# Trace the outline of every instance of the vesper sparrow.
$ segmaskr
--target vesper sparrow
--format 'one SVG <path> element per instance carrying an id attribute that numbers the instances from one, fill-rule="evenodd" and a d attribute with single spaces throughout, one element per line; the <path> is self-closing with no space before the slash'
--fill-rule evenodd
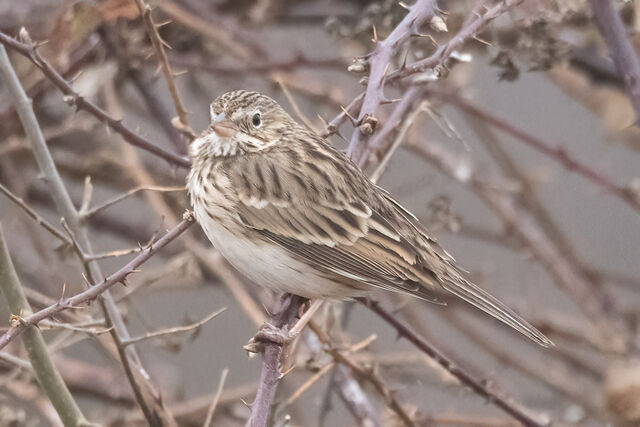
<path id="1" fill-rule="evenodd" d="M 377 287 L 435 301 L 438 290 L 453 294 L 505 323 L 541 345 L 552 345 L 549 339 L 495 298 L 463 277 L 453 258 L 442 249 L 412 214 L 402 207 L 389 193 L 372 183 L 354 163 L 324 139 L 296 122 L 272 99 L 259 93 L 239 90 L 220 95 L 211 105 L 211 126 L 189 147 L 192 166 L 188 179 L 188 188 L 196 217 L 210 240 L 229 262 L 253 281 L 276 291 L 286 292 L 308 298 L 346 298 L 360 296 Z"/>

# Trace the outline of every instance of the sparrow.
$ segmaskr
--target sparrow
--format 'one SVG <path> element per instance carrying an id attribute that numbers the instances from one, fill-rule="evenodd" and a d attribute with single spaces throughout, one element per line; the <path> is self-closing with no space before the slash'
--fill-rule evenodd
<path id="1" fill-rule="evenodd" d="M 500 301 L 465 278 L 461 269 L 411 213 L 400 205 L 388 192 L 371 182 L 355 163 L 325 139 L 298 123 L 273 99 L 257 92 L 239 90 L 226 93 L 215 99 L 210 107 L 211 124 L 190 146 L 191 168 L 187 178 L 187 186 L 194 214 L 210 241 L 233 266 L 254 282 L 277 292 L 285 292 L 307 298 L 346 299 L 364 296 L 376 288 L 396 292 L 435 302 L 442 293 L 456 296 L 503 322 L 542 346 L 553 345 L 548 338 Z"/>

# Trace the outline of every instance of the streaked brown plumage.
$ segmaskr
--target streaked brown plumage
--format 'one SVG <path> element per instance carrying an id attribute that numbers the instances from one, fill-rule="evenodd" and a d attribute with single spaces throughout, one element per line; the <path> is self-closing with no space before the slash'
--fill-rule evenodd
<path id="1" fill-rule="evenodd" d="M 544 346 L 551 345 L 551 341 L 499 301 L 463 277 L 453 258 L 442 249 L 417 220 L 385 191 L 371 182 L 354 163 L 324 139 L 297 123 L 271 98 L 254 92 L 236 91 L 219 96 L 211 106 L 212 125 L 191 145 L 192 169 L 188 179 L 188 187 L 196 217 L 212 242 L 233 265 L 257 283 L 273 289 L 311 298 L 345 298 L 363 295 L 374 287 L 408 294 L 436 302 L 437 291 L 447 291 L 474 305 Z"/>

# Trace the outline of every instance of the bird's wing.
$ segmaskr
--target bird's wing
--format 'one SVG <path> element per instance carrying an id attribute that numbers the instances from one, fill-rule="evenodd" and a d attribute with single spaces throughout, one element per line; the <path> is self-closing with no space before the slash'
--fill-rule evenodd
<path id="1" fill-rule="evenodd" d="M 343 279 L 408 294 L 436 302 L 433 290 L 443 289 L 484 311 L 544 346 L 553 345 L 550 340 L 493 296 L 465 279 L 451 257 L 431 238 L 417 220 L 388 194 L 374 186 L 354 165 L 327 144 L 319 149 L 312 146 L 299 151 L 282 149 L 275 155 L 244 155 L 234 159 L 234 165 L 227 170 L 228 177 L 237 192 L 239 202 L 237 212 L 240 220 L 286 250 L 294 257 L 336 275 L 337 280 Z"/>
<path id="2" fill-rule="evenodd" d="M 239 202 L 237 213 L 240 220 L 289 252 L 293 256 L 324 271 L 331 272 L 337 280 L 343 279 L 412 295 L 431 301 L 436 300 L 433 290 L 437 288 L 437 280 L 421 261 L 421 251 L 398 231 L 397 214 L 385 212 L 374 194 L 376 189 L 352 164 L 342 165 L 343 170 L 334 170 L 336 162 L 319 153 L 312 153 L 306 162 L 301 153 L 290 154 L 286 153 L 268 158 L 248 155 L 235 160 L 235 165 L 226 172 L 237 193 Z M 306 170 L 294 170 L 293 166 L 301 164 Z"/>

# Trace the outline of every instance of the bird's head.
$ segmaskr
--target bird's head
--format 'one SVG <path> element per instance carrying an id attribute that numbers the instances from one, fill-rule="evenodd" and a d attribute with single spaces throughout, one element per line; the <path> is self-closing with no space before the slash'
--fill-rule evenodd
<path id="1" fill-rule="evenodd" d="M 299 126 L 274 99 L 257 92 L 239 90 L 225 93 L 216 98 L 210 106 L 210 114 L 211 122 L 209 128 L 197 139 L 193 143 L 190 149 L 192 156 L 199 156 L 204 154 L 217 157 L 226 157 L 262 151 L 278 144 L 290 134 Z"/>

